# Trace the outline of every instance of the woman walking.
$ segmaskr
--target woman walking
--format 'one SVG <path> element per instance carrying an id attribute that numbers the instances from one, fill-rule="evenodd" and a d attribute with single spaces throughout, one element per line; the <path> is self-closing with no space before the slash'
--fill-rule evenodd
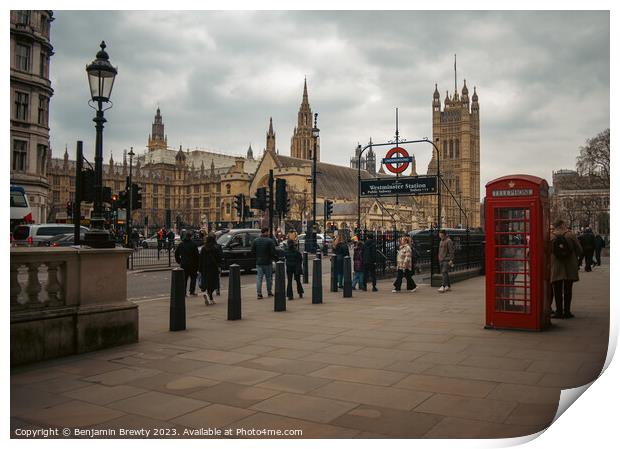
<path id="1" fill-rule="evenodd" d="M 219 246 L 216 242 L 215 234 L 212 232 L 207 235 L 205 244 L 201 250 L 199 262 L 199 269 L 201 276 L 201 290 L 207 292 L 203 294 L 205 305 L 214 304 L 213 293 L 218 288 L 219 272 L 222 260 Z"/>
<path id="2" fill-rule="evenodd" d="M 301 282 L 302 266 L 302 256 L 297 248 L 297 244 L 295 240 L 289 239 L 287 243 L 287 247 L 285 251 L 286 270 L 287 278 L 287 298 L 292 301 L 293 297 L 293 287 L 292 283 L 294 278 L 296 282 L 299 298 L 303 298 L 304 289 Z"/>
<path id="3" fill-rule="evenodd" d="M 416 291 L 417 287 L 412 277 L 413 273 L 413 255 L 411 247 L 409 243 L 410 242 L 409 237 L 401 237 L 400 246 L 397 256 L 397 277 L 394 283 L 393 293 L 399 292 L 401 290 L 402 280 L 404 276 L 407 284 L 407 291 L 412 292 Z"/>
<path id="4" fill-rule="evenodd" d="M 344 272 L 344 258 L 350 255 L 349 249 L 347 244 L 344 238 L 343 232 L 339 232 L 337 237 L 334 243 L 334 251 L 336 258 L 336 272 L 337 278 L 338 288 L 343 288 Z"/>

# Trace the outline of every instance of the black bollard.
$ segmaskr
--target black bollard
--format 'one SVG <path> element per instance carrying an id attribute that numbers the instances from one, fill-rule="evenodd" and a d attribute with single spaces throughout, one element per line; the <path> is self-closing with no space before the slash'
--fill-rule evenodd
<path id="1" fill-rule="evenodd" d="M 333 255 L 330 258 L 331 267 L 330 276 L 330 291 L 333 292 L 337 292 L 338 290 L 337 278 L 336 267 L 336 257 L 337 256 Z"/>
<path id="2" fill-rule="evenodd" d="M 237 320 L 241 319 L 241 297 L 240 274 L 240 267 L 236 263 L 229 266 L 229 279 L 228 302 L 228 320 Z"/>
<path id="3" fill-rule="evenodd" d="M 308 285 L 309 281 L 309 275 L 308 256 L 308 252 L 304 251 L 303 254 L 303 283 Z"/>
<path id="4" fill-rule="evenodd" d="M 323 300 L 322 291 L 322 278 L 321 259 L 316 257 L 313 261 L 312 287 L 312 304 L 322 304 Z"/>
<path id="5" fill-rule="evenodd" d="M 352 290 L 351 267 L 351 259 L 349 255 L 344 258 L 344 270 L 343 275 L 344 273 L 343 290 L 343 298 L 352 298 Z"/>
<path id="6" fill-rule="evenodd" d="M 316 254 L 316 258 L 321 259 L 322 257 L 322 253 L 320 249 L 320 248 L 317 247 Z"/>
<path id="7" fill-rule="evenodd" d="M 186 329 L 185 295 L 185 274 L 183 269 L 179 268 L 174 268 L 171 273 L 171 286 L 169 331 L 178 331 Z"/>
<path id="8" fill-rule="evenodd" d="M 286 311 L 286 299 L 285 292 L 286 288 L 285 281 L 285 262 L 279 260 L 276 264 L 275 277 L 274 312 Z"/>

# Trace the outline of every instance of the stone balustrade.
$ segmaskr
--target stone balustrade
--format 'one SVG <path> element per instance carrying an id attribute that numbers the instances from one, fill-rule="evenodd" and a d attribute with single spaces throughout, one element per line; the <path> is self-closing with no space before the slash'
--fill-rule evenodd
<path id="1" fill-rule="evenodd" d="M 102 249 L 68 247 L 64 248 L 11 248 L 10 270 L 11 364 L 19 364 L 84 352 L 137 341 L 138 337 L 138 306 L 127 300 L 126 261 L 131 251 L 120 248 Z"/>

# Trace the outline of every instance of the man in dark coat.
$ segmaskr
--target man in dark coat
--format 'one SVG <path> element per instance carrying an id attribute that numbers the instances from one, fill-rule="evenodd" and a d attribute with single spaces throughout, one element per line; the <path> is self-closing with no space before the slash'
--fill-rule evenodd
<path id="1" fill-rule="evenodd" d="M 168 250 L 170 251 L 174 246 L 175 238 L 175 234 L 173 230 L 171 229 L 170 229 L 167 235 L 168 245 Z"/>
<path id="2" fill-rule="evenodd" d="M 196 289 L 197 274 L 199 266 L 199 255 L 198 248 L 191 238 L 191 233 L 185 231 L 183 241 L 179 245 L 175 251 L 175 259 L 176 261 L 184 271 L 185 275 L 185 291 L 187 291 L 187 284 L 188 276 L 190 279 L 190 295 L 196 296 L 195 288 Z"/>
<path id="3" fill-rule="evenodd" d="M 363 251 L 364 273 L 365 286 L 364 286 L 363 290 L 366 290 L 367 285 L 369 281 L 372 282 L 372 291 L 374 292 L 378 291 L 376 287 L 376 255 L 377 251 L 376 246 L 376 242 L 372 233 L 368 233 L 364 246 Z"/>
<path id="4" fill-rule="evenodd" d="M 592 271 L 593 259 L 596 244 L 596 240 L 594 235 L 590 227 L 586 227 L 581 237 L 580 243 L 582 247 L 585 260 L 585 271 L 588 272 Z"/>
<path id="5" fill-rule="evenodd" d="M 256 260 L 257 278 L 256 284 L 257 294 L 257 299 L 262 299 L 262 278 L 266 276 L 267 292 L 268 296 L 273 296 L 272 289 L 272 262 L 277 259 L 275 244 L 275 241 L 269 237 L 270 229 L 266 227 L 261 229 L 261 237 L 255 239 L 252 243 L 251 251 Z"/>
<path id="6" fill-rule="evenodd" d="M 599 266 L 601 265 L 601 254 L 602 248 L 606 247 L 605 246 L 605 243 L 603 238 L 600 234 L 596 234 L 595 239 L 595 255 L 596 259 L 595 264 Z"/>

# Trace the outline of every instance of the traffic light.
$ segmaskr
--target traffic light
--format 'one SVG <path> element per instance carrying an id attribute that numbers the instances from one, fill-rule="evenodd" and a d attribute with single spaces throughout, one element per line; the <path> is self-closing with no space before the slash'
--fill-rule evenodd
<path id="1" fill-rule="evenodd" d="M 243 213 L 245 198 L 243 194 L 239 194 L 234 196 L 234 207 L 236 210 L 236 214 L 238 217 L 242 217 Z"/>
<path id="2" fill-rule="evenodd" d="M 330 219 L 332 215 L 333 211 L 333 201 L 331 200 L 325 200 L 324 203 L 324 215 L 326 220 Z"/>
<path id="3" fill-rule="evenodd" d="M 276 211 L 282 216 L 285 216 L 288 211 L 288 199 L 286 189 L 286 179 L 276 178 L 275 207 Z"/>
<path id="4" fill-rule="evenodd" d="M 88 168 L 81 172 L 82 181 L 81 184 L 81 200 L 84 202 L 95 202 L 95 170 Z"/>
<path id="5" fill-rule="evenodd" d="M 132 183 L 131 188 L 131 202 L 132 210 L 137 210 L 142 208 L 142 192 L 141 194 L 142 187 L 135 183 Z"/>
<path id="6" fill-rule="evenodd" d="M 263 188 L 258 188 L 256 194 L 256 206 L 255 208 L 263 211 L 267 209 L 268 204 L 267 203 L 267 191 L 266 187 L 261 187 Z"/>
<path id="7" fill-rule="evenodd" d="M 127 191 L 123 191 L 119 192 L 116 204 L 117 209 L 127 209 L 128 207 L 128 195 Z"/>
<path id="8" fill-rule="evenodd" d="M 71 218 L 73 214 L 73 203 L 72 201 L 68 201 L 66 205 L 66 208 L 67 218 Z"/>

